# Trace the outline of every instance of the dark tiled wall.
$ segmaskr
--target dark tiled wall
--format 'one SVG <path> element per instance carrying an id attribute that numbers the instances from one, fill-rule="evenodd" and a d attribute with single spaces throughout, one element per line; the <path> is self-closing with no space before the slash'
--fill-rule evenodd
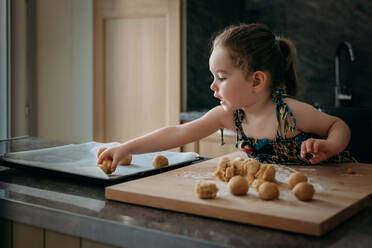
<path id="1" fill-rule="evenodd" d="M 345 40 L 350 42 L 354 48 L 356 62 L 350 63 L 347 59 L 346 53 L 343 53 L 340 64 L 340 80 L 348 85 L 353 95 L 352 106 L 361 106 L 372 107 L 372 58 L 372 1 L 368 0 L 353 1 L 349 0 L 314 0 L 310 1 L 292 0 L 236 0 L 232 1 L 216 0 L 187 0 L 187 99 L 187 111 L 208 109 L 218 104 L 209 88 L 212 79 L 208 68 L 209 48 L 209 41 L 212 34 L 228 25 L 243 22 L 257 22 L 264 23 L 270 27 L 275 34 L 284 36 L 292 40 L 297 48 L 297 70 L 300 82 L 300 89 L 298 98 L 312 104 L 317 103 L 327 107 L 334 104 L 334 89 L 335 81 L 334 60 L 336 48 L 338 43 Z"/>

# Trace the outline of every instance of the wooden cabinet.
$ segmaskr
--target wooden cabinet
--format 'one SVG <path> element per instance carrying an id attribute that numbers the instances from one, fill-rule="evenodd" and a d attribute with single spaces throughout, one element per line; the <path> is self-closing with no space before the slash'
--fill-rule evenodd
<path id="1" fill-rule="evenodd" d="M 1 233 L 0 238 L 0 247 L 9 248 L 25 247 L 36 248 L 56 248 L 60 247 L 93 248 L 113 248 L 116 246 L 113 246 L 90 240 L 50 230 L 30 225 L 4 219 L 0 218 L 0 229 Z"/>
<path id="2" fill-rule="evenodd" d="M 35 37 L 30 37 L 35 39 L 35 78 L 36 86 L 33 95 L 37 111 L 31 111 L 36 121 L 36 136 L 59 140 L 80 142 L 93 140 L 105 142 L 112 141 L 124 141 L 144 134 L 167 125 L 179 123 L 181 78 L 181 0 L 90 0 L 86 1 L 62 0 L 39 0 L 30 2 L 35 8 Z"/>
<path id="3" fill-rule="evenodd" d="M 167 125 L 178 124 L 180 109 L 181 67 L 181 30 L 180 15 L 181 9 L 180 0 L 94 0 L 94 136 L 94 140 L 103 142 L 116 141 L 126 141 Z"/>
<path id="4" fill-rule="evenodd" d="M 12 247 L 17 248 L 27 247 L 34 248 L 44 248 L 44 230 L 40 228 L 25 224 L 17 222 L 13 222 L 13 229 L 11 234 L 12 236 Z"/>
<path id="5" fill-rule="evenodd" d="M 0 219 L 0 247 L 5 248 L 11 248 L 12 246 L 12 221 L 1 218 Z"/>
<path id="6" fill-rule="evenodd" d="M 224 131 L 224 145 L 221 145 L 221 135 L 219 131 L 199 141 L 188 144 L 183 147 L 182 151 L 190 151 L 199 153 L 200 156 L 204 157 L 213 158 L 237 151 L 235 147 L 236 136 L 233 133 Z"/>
<path id="7" fill-rule="evenodd" d="M 62 248 L 66 247 L 73 248 L 81 248 L 81 242 L 80 238 L 73 236 L 49 230 L 44 230 L 45 234 L 45 238 L 44 240 L 45 244 L 45 248 Z"/>

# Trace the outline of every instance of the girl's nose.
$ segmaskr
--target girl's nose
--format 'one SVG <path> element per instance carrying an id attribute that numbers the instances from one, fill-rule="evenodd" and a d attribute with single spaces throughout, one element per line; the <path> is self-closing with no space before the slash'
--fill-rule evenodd
<path id="1" fill-rule="evenodd" d="M 212 91 L 216 91 L 217 89 L 217 87 L 214 80 L 210 86 L 210 88 Z"/>

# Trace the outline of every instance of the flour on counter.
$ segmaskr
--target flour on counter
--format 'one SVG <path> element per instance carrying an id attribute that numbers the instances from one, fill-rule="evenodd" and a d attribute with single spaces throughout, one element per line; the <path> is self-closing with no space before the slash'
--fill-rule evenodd
<path id="1" fill-rule="evenodd" d="M 305 172 L 303 173 L 307 174 L 309 183 L 313 184 L 315 191 L 318 192 L 322 191 L 325 189 L 318 183 L 314 182 L 314 181 L 311 177 L 310 178 L 306 172 L 307 171 L 316 171 L 316 169 L 314 168 L 297 167 L 301 169 L 302 170 L 297 170 L 290 167 L 275 164 L 276 172 L 276 180 L 281 183 L 286 184 L 290 175 L 293 173 L 300 171 Z M 282 195 L 282 190 L 281 193 Z"/>
<path id="2" fill-rule="evenodd" d="M 202 173 L 190 171 L 186 171 L 182 173 L 182 176 L 185 178 L 190 178 L 198 180 L 213 180 L 214 178 L 214 174 L 212 172 L 206 173 Z"/>

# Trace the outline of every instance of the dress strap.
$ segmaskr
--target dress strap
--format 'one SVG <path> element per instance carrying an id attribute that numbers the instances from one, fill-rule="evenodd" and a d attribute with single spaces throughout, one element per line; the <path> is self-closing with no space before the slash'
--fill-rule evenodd
<path id="1" fill-rule="evenodd" d="M 272 97 L 273 100 L 276 104 L 276 113 L 278 122 L 277 127 L 277 136 L 280 137 L 286 137 L 288 131 L 292 131 L 296 130 L 296 120 L 288 106 L 283 100 L 283 98 L 290 96 L 287 94 L 285 89 L 280 88 L 273 90 Z M 282 130 L 281 125 L 281 120 L 285 121 L 284 122 L 284 136 L 281 131 Z M 292 123 L 289 122 L 288 117 L 290 117 L 292 121 Z"/>
<path id="2" fill-rule="evenodd" d="M 239 110 L 234 110 L 234 119 L 236 131 L 237 138 L 236 136 L 236 142 L 235 147 L 238 148 L 239 144 L 239 142 L 244 135 L 245 137 L 242 127 L 242 121 L 244 120 L 245 114 L 243 110 L 241 109 L 237 109 Z"/>

